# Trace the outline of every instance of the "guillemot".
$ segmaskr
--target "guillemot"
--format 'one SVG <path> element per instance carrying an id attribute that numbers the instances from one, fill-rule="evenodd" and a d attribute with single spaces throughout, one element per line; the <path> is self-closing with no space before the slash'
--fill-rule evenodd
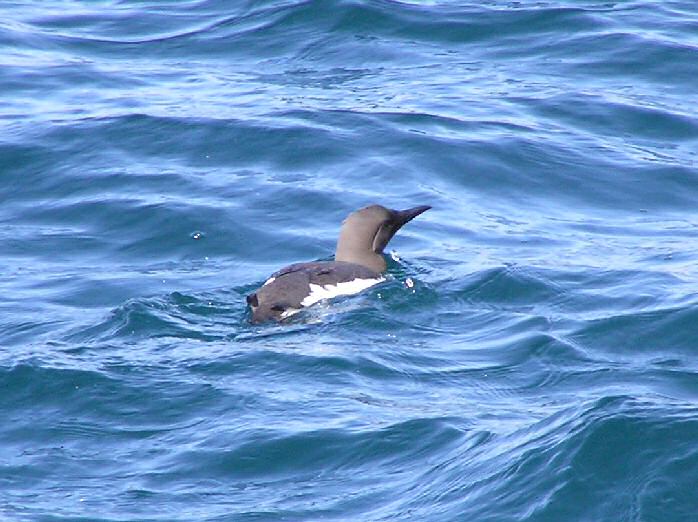
<path id="1" fill-rule="evenodd" d="M 246 298 L 251 310 L 250 322 L 280 321 L 321 300 L 341 295 L 355 294 L 384 280 L 382 273 L 388 268 L 382 251 L 401 226 L 432 207 L 424 205 L 400 211 L 374 204 L 353 212 L 344 220 L 337 243 L 334 261 L 309 262 L 293 264 L 276 272 L 258 289 Z"/>

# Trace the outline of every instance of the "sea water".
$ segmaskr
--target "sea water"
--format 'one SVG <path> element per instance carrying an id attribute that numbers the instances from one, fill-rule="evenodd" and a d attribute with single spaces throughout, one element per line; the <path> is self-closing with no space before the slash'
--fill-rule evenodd
<path id="1" fill-rule="evenodd" d="M 17 0 L 0 4 L 0 518 L 9 521 L 579 521 L 698 521 L 698 4 L 692 1 L 398 1 Z M 315 305 L 285 324 L 250 325 L 244 297 L 287 263 L 331 259 L 341 221 L 352 211 L 374 202 L 400 209 L 421 205 L 434 206 L 397 233 L 386 281 L 360 294 Z"/>

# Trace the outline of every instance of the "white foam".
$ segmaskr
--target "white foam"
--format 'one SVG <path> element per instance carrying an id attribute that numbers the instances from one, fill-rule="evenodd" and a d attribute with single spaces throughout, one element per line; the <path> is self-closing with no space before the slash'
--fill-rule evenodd
<path id="1" fill-rule="evenodd" d="M 371 279 L 357 279 L 345 282 L 341 282 L 335 285 L 322 285 L 310 284 L 310 294 L 303 299 L 301 305 L 305 307 L 309 306 L 324 299 L 328 299 L 342 295 L 352 295 L 360 292 L 374 285 L 384 281 L 383 277 Z"/>

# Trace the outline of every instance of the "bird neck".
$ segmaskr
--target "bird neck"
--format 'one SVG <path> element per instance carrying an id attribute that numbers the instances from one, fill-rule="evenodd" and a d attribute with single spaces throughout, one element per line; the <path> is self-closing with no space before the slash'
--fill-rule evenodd
<path id="1" fill-rule="evenodd" d="M 371 241 L 359 238 L 354 234 L 347 233 L 347 230 L 342 229 L 337 245 L 335 256 L 336 261 L 353 263 L 364 266 L 378 273 L 383 272 L 388 268 L 383 255 L 373 251 Z"/>

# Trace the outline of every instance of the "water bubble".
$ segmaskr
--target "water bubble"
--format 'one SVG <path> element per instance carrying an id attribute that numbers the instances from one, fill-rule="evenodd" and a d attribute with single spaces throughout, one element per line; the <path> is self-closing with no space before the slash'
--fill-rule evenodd
<path id="1" fill-rule="evenodd" d="M 190 234 L 190 237 L 195 240 L 198 240 L 203 238 L 204 237 L 204 233 L 200 231 L 195 231 Z"/>

